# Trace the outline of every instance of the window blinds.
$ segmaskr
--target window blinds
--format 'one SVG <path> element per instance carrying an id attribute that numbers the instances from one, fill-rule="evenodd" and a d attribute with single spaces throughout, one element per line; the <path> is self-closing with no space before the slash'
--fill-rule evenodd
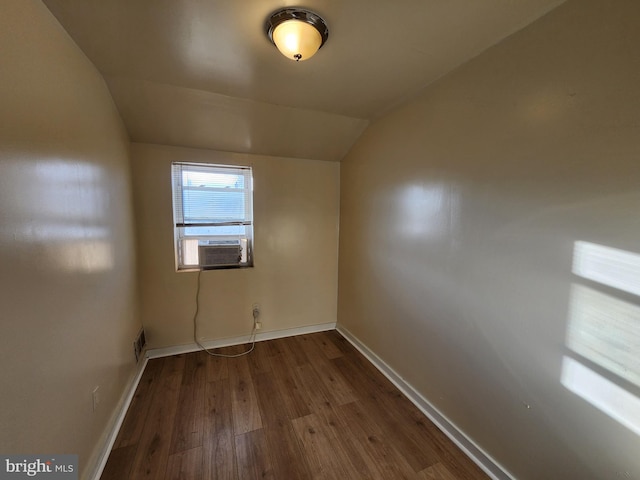
<path id="1" fill-rule="evenodd" d="M 251 200 L 252 184 L 251 168 L 247 167 L 173 163 L 174 205 L 175 227 L 205 227 L 251 225 L 253 220 Z"/>

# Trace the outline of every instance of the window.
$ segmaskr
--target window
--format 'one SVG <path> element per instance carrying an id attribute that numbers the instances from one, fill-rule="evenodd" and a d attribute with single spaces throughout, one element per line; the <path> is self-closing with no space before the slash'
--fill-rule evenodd
<path id="1" fill-rule="evenodd" d="M 250 167 L 184 163 L 172 163 L 172 174 L 176 270 L 245 267 L 253 266 L 252 171 Z"/>

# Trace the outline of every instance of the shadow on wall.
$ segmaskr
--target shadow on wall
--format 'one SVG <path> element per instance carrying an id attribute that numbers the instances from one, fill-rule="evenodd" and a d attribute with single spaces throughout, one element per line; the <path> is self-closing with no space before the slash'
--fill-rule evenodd
<path id="1" fill-rule="evenodd" d="M 636 434 L 640 434 L 640 254 L 578 240 L 574 245 L 573 272 L 576 280 L 572 283 L 566 340 L 567 352 L 563 359 L 561 381 L 565 387 Z"/>

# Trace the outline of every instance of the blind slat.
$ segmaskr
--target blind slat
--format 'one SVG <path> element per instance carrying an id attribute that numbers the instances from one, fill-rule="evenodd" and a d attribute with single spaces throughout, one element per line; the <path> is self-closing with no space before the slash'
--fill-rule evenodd
<path id="1" fill-rule="evenodd" d="M 205 227 L 228 226 L 247 226 L 252 225 L 252 222 L 245 221 L 243 222 L 209 222 L 187 223 L 176 223 L 176 227 L 182 228 L 187 227 Z"/>

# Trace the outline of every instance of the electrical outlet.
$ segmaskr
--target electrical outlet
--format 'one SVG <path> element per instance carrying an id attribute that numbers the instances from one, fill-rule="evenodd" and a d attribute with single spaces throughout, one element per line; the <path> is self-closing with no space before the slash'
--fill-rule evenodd
<path id="1" fill-rule="evenodd" d="M 262 328 L 262 323 L 260 319 L 259 318 L 261 313 L 260 310 L 260 306 L 258 303 L 254 303 L 252 307 L 252 312 L 254 323 L 254 327 L 257 331 L 258 330 Z"/>
<path id="2" fill-rule="evenodd" d="M 92 394 L 92 401 L 93 411 L 95 412 L 100 402 L 100 399 L 99 386 L 97 386 L 93 389 Z"/>

